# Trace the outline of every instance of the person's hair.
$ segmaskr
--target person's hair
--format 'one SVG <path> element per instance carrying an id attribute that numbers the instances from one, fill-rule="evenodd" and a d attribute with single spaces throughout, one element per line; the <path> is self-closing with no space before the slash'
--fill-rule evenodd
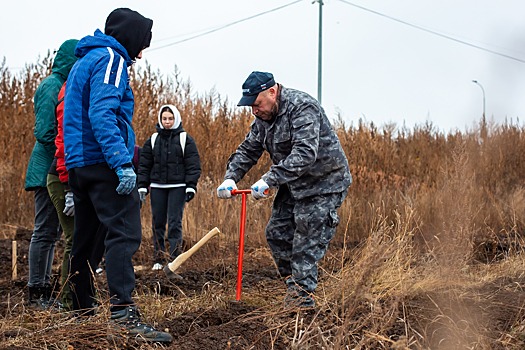
<path id="1" fill-rule="evenodd" d="M 161 113 L 166 112 L 166 111 L 169 112 L 174 115 L 174 112 L 167 106 L 166 106 L 161 109 Z"/>

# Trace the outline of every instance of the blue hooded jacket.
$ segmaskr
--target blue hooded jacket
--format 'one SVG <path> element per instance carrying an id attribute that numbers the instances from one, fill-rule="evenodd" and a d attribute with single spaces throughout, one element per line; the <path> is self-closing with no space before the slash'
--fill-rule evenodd
<path id="1" fill-rule="evenodd" d="M 132 127 L 132 120 L 134 105 L 134 98 L 129 82 L 127 69 L 133 62 L 127 51 L 114 37 L 104 34 L 98 29 L 93 36 L 87 36 L 80 40 L 74 53 L 79 58 L 69 74 L 65 97 L 63 126 L 64 132 L 65 159 L 67 170 L 106 162 L 111 169 L 116 169 L 124 165 L 131 166 L 135 142 L 135 134 Z"/>

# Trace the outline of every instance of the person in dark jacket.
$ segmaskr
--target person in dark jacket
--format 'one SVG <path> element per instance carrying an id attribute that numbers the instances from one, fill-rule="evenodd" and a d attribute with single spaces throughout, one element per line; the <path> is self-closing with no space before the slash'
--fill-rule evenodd
<path id="1" fill-rule="evenodd" d="M 128 8 L 118 8 L 110 13 L 106 20 L 104 33 L 97 29 L 93 36 L 86 36 L 79 41 L 75 51 L 79 59 L 70 72 L 66 88 L 63 124 L 66 167 L 69 173 L 69 184 L 73 193 L 75 212 L 75 223 L 70 268 L 70 280 L 74 309 L 89 315 L 94 313 L 97 301 L 92 275 L 97 266 L 90 266 L 89 262 L 96 244 L 96 238 L 100 224 L 107 228 L 104 239 L 105 253 L 105 265 L 110 301 L 111 321 L 130 336 L 153 342 L 172 342 L 172 336 L 168 333 L 157 330 L 142 321 L 132 295 L 136 285 L 132 259 L 141 242 L 140 204 L 136 184 L 136 176 L 132 163 L 135 146 L 135 134 L 132 127 L 134 100 L 127 69 L 137 59 L 142 58 L 142 51 L 150 45 L 153 21 Z"/>
<path id="2" fill-rule="evenodd" d="M 43 80 L 35 91 L 34 102 L 35 120 L 34 133 L 36 141 L 30 157 L 25 180 L 25 191 L 34 191 L 35 205 L 35 211 L 34 230 L 31 238 L 28 255 L 29 265 L 29 277 L 28 281 L 29 299 L 29 304 L 41 308 L 46 308 L 50 305 L 52 288 L 50 282 L 56 241 L 60 238 L 59 221 L 54 205 L 49 195 L 47 187 L 47 175 L 55 154 L 56 119 L 55 110 L 58 103 L 58 94 L 73 65 L 78 60 L 73 53 L 78 40 L 71 39 L 64 42 L 58 50 L 54 59 L 51 74 Z"/>
<path id="3" fill-rule="evenodd" d="M 285 87 L 275 82 L 273 75 L 269 72 L 251 72 L 243 85 L 243 96 L 237 106 L 250 106 L 255 118 L 245 139 L 229 158 L 224 181 L 217 189 L 218 198 L 232 198 L 231 191 L 258 160 L 265 150 L 270 154 L 273 165 L 251 188 L 252 196 L 256 199 L 267 197 L 269 189 L 277 189 L 271 217 L 266 228 L 266 238 L 276 265 L 287 286 L 286 307 L 315 307 L 314 293 L 318 279 L 318 262 L 325 254 L 339 222 L 337 211 L 346 196 L 352 180 L 347 159 L 339 140 L 319 102 L 306 93 Z"/>
<path id="4" fill-rule="evenodd" d="M 74 226 L 74 205 L 73 194 L 69 186 L 69 176 L 65 165 L 64 154 L 63 131 L 63 120 L 65 88 L 67 83 L 64 83 L 58 95 L 58 104 L 56 108 L 56 118 L 57 134 L 55 140 L 56 151 L 55 156 L 47 176 L 47 188 L 51 199 L 57 212 L 60 224 L 62 228 L 64 240 L 64 249 L 62 259 L 61 274 L 60 279 L 61 285 L 60 292 L 62 307 L 66 310 L 71 310 L 73 306 L 72 297 L 68 282 L 69 274 L 69 264 L 73 238 Z M 95 267 L 101 260 L 104 252 L 103 245 L 100 241 L 93 246 L 100 248 L 94 251 L 90 263 Z M 103 235 L 105 228 L 101 225 L 98 240 L 103 239 Z"/>
<path id="5" fill-rule="evenodd" d="M 182 126 L 180 113 L 174 105 L 165 105 L 160 108 L 158 115 L 157 133 L 153 134 L 145 143 L 142 149 L 138 174 L 138 192 L 143 202 L 148 192 L 148 187 L 151 194 L 151 205 L 153 220 L 154 264 L 152 270 L 159 270 L 163 268 L 162 263 L 166 260 L 165 247 L 166 220 L 168 220 L 168 240 L 170 248 L 169 260 L 172 260 L 182 252 L 182 221 L 184 205 L 193 199 L 197 189 L 197 185 L 201 172 L 200 160 L 196 144 L 191 136 L 187 135 Z"/>

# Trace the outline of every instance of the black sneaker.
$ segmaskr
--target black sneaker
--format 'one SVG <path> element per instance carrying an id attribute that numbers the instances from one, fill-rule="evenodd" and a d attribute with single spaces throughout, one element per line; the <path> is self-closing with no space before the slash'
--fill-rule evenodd
<path id="1" fill-rule="evenodd" d="M 111 320 L 124 329 L 127 335 L 136 339 L 137 340 L 152 342 L 161 342 L 170 343 L 173 339 L 169 333 L 156 330 L 155 328 L 145 323 L 141 322 L 139 313 L 135 306 L 129 306 L 121 310 L 111 312 Z"/>

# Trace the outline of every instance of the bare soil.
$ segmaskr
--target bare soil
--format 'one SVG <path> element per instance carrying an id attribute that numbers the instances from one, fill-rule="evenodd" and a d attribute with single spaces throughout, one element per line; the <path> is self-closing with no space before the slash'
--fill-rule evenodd
<path id="1" fill-rule="evenodd" d="M 32 310 L 25 307 L 27 276 L 27 253 L 31 234 L 29 230 L 19 229 L 14 237 L 18 244 L 18 279 L 12 280 L 11 269 L 11 238 L 0 239 L 0 264 L 5 267 L 0 274 L 0 316 L 3 324 L 0 328 L 0 348 L 5 349 L 150 349 L 159 348 L 188 350 L 199 349 L 290 349 L 294 330 L 299 322 L 306 325 L 314 320 L 319 331 L 328 332 L 342 320 L 325 307 L 310 311 L 288 311 L 282 308 L 285 287 L 266 251 L 251 249 L 245 251 L 241 300 L 236 300 L 237 263 L 235 254 L 231 254 L 230 260 L 211 260 L 206 250 L 196 253 L 181 272 L 182 280 L 168 280 L 162 271 L 151 271 L 149 263 L 136 273 L 136 292 L 144 315 L 156 320 L 153 324 L 159 329 L 168 330 L 175 339 L 170 345 L 146 344 L 119 338 L 108 338 L 107 311 L 92 318 L 79 319 L 65 313 Z M 427 339 L 417 339 L 417 344 L 425 344 L 433 349 L 461 349 L 467 344 L 490 344 L 479 349 L 525 349 L 524 327 L 525 293 L 521 288 L 525 283 L 525 276 L 514 278 L 504 277 L 495 281 L 477 286 L 476 290 L 440 289 L 405 300 L 397 301 L 400 317 L 404 314 L 404 322 L 392 322 L 386 332 L 392 344 L 391 349 L 420 349 L 420 346 L 396 347 L 397 341 L 403 341 L 409 325 L 411 333 L 419 334 Z M 360 319 L 382 318 L 381 314 L 375 315 L 365 303 L 357 304 L 350 322 L 360 324 Z M 333 247 L 322 264 L 329 265 L 336 261 L 337 247 Z M 161 302 L 163 315 L 152 315 L 153 309 L 149 305 Z M 106 289 L 105 273 L 96 276 L 98 288 Z M 355 339 L 363 337 L 367 330 L 356 330 Z M 54 268 L 55 280 L 59 273 L 59 263 Z M 62 246 L 59 244 L 56 251 L 60 257 Z M 365 349 L 386 348 L 371 345 Z M 207 264 L 202 263 L 202 259 L 209 259 Z M 147 304 L 144 298 L 153 298 Z M 12 320 L 18 320 L 18 324 L 13 324 Z"/>
<path id="2" fill-rule="evenodd" d="M 270 336 L 274 331 L 269 328 L 268 317 L 275 318 L 275 322 L 290 322 L 291 314 L 281 308 L 281 301 L 284 296 L 285 286 L 267 254 L 247 249 L 244 256 L 242 288 L 240 300 L 236 300 L 237 264 L 236 260 L 205 264 L 187 263 L 190 267 L 181 271 L 182 280 L 169 280 L 162 271 L 151 271 L 149 263 L 141 267 L 136 273 L 136 295 L 151 295 L 161 302 L 167 302 L 169 307 L 176 305 L 179 299 L 202 299 L 202 305 L 195 307 L 194 302 L 188 309 L 167 311 L 163 321 L 155 323 L 156 328 L 167 330 L 175 337 L 173 343 L 162 348 L 171 349 L 288 349 L 289 345 L 286 340 Z M 0 344 L 17 337 L 39 337 L 50 342 L 46 345 L 39 341 L 35 341 L 35 347 L 8 346 L 7 349 L 34 349 L 47 348 L 51 344 L 59 348 L 65 344 L 67 349 L 156 348 L 163 346 L 138 343 L 121 339 L 108 339 L 104 315 L 79 320 L 65 313 L 32 310 L 24 307 L 27 295 L 28 260 L 27 255 L 31 234 L 30 230 L 18 229 L 16 235 L 18 257 L 17 280 L 12 280 L 11 269 L 5 268 L 0 274 L 0 318 L 8 320 L 16 317 L 17 310 L 28 314 L 27 322 L 32 326 L 3 327 L 0 333 Z M 11 239 L 0 239 L 0 265 L 6 267 L 11 267 Z M 31 327 L 45 317 L 55 318 L 59 325 L 56 329 L 42 321 L 43 329 L 35 332 Z M 96 276 L 97 288 L 106 289 L 105 273 Z M 54 272 L 55 284 L 59 277 L 59 265 L 55 260 Z M 61 256 L 62 243 L 58 243 L 55 256 Z M 205 259 L 205 253 L 192 255 L 192 259 Z M 276 313 L 268 313 L 268 304 Z M 204 270 L 197 269 L 197 265 L 208 267 Z M 139 308 L 145 309 L 147 305 L 139 305 Z M 141 310 L 146 315 L 148 310 Z"/>

